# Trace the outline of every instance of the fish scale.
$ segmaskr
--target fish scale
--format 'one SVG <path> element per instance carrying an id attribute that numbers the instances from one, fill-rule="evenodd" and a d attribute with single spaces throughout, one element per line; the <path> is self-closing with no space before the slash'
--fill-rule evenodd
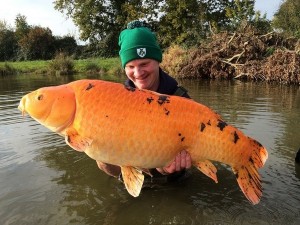
<path id="1" fill-rule="evenodd" d="M 84 152 L 99 163 L 107 163 L 120 166 L 125 186 L 130 194 L 135 197 L 139 196 L 143 184 L 144 176 L 141 170 L 166 166 L 174 159 L 179 152 L 186 150 L 191 156 L 193 165 L 205 174 L 217 182 L 216 168 L 211 161 L 216 161 L 230 165 L 237 178 L 238 184 L 249 201 L 255 204 L 259 203 L 262 193 L 261 180 L 257 170 L 263 166 L 268 156 L 267 150 L 258 142 L 244 134 L 239 130 L 223 121 L 220 116 L 211 109 L 190 99 L 174 96 L 163 95 L 152 91 L 136 89 L 116 83 L 97 80 L 80 80 L 54 87 L 47 87 L 39 89 L 26 95 L 21 99 L 19 108 L 23 113 L 27 113 L 43 125 L 65 137 L 66 143 L 75 150 Z"/>

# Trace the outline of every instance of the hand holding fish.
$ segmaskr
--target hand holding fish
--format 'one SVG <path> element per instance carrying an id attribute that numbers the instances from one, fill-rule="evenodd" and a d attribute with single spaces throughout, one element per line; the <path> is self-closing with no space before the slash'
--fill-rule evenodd
<path id="1" fill-rule="evenodd" d="M 170 174 L 176 172 L 178 172 L 182 170 L 191 168 L 192 164 L 192 162 L 190 154 L 184 150 L 182 151 L 176 155 L 175 159 L 168 165 L 162 168 L 156 168 L 158 172 L 159 172 L 162 174 Z"/>

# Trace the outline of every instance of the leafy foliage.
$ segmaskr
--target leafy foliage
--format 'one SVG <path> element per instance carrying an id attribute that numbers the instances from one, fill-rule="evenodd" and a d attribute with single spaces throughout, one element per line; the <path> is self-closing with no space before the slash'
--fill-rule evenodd
<path id="1" fill-rule="evenodd" d="M 55 57 L 49 64 L 48 71 L 49 69 L 50 73 L 58 75 L 66 75 L 73 74 L 74 70 L 74 63 L 72 58 L 67 55 L 63 53 L 58 53 Z"/>
<path id="2" fill-rule="evenodd" d="M 19 40 L 21 39 L 28 34 L 31 28 L 29 25 L 28 25 L 26 16 L 19 14 L 16 16 L 15 23 L 16 30 L 15 31 L 17 39 Z"/>
<path id="3" fill-rule="evenodd" d="M 0 61 L 6 61 L 11 59 L 14 57 L 15 53 L 17 50 L 17 40 L 15 34 L 15 33 L 12 29 L 7 26 L 5 22 L 1 22 L 0 25 Z"/>
<path id="4" fill-rule="evenodd" d="M 77 49 L 77 45 L 76 41 L 73 37 L 66 35 L 68 36 L 60 37 L 56 37 L 54 41 L 54 45 L 56 53 L 57 52 L 63 52 L 67 54 L 67 55 L 71 55 L 75 53 Z"/>
<path id="5" fill-rule="evenodd" d="M 58 37 L 54 37 L 50 29 L 37 26 L 33 26 L 28 24 L 25 16 L 18 14 L 15 20 L 15 31 L 11 29 L 2 29 L 6 23 L 0 23 L 0 49 L 1 53 L 0 60 L 23 60 L 50 59 L 54 57 L 56 53 L 61 52 L 78 58 L 93 57 L 113 57 L 117 55 L 119 50 L 118 41 L 118 37 L 121 30 L 125 28 L 127 23 L 137 19 L 146 21 L 157 36 L 162 48 L 165 49 L 175 44 L 189 48 L 193 46 L 199 46 L 208 38 L 221 31 L 236 31 L 241 25 L 249 23 L 260 31 L 268 32 L 272 30 L 270 21 L 266 19 L 266 15 L 262 16 L 259 12 L 254 12 L 254 0 L 163 0 L 54 0 L 54 8 L 72 18 L 80 30 L 82 40 L 89 40 L 89 46 L 77 46 L 76 40 L 72 36 Z M 281 27 L 277 24 L 279 29 L 284 29 L 288 32 L 295 35 L 299 30 L 297 18 L 300 5 L 300 0 L 293 1 L 287 0 L 282 5 L 283 10 L 285 6 L 289 6 L 287 12 L 291 22 Z M 276 18 L 280 18 L 279 10 Z M 280 19 L 281 22 L 286 20 Z"/>
<path id="6" fill-rule="evenodd" d="M 15 30 L 11 27 L 4 21 L 0 21 L 0 61 L 17 60 L 34 60 L 41 59 L 45 60 L 53 58 L 56 52 L 63 52 L 69 55 L 73 55 L 77 53 L 79 48 L 74 37 L 68 35 L 63 37 L 53 37 L 52 32 L 49 28 L 45 28 L 38 26 L 34 26 L 28 25 L 27 21 L 25 16 L 18 14 L 15 20 Z"/>
<path id="7" fill-rule="evenodd" d="M 231 5 L 231 7 L 228 7 L 228 5 L 225 9 L 226 13 L 226 17 L 229 18 L 231 26 L 231 27 L 235 29 L 236 28 L 240 25 L 242 21 L 251 21 L 254 16 L 255 12 L 254 9 L 254 5 L 255 1 L 253 0 L 243 0 L 245 1 L 234 0 Z"/>
<path id="8" fill-rule="evenodd" d="M 166 0 L 162 10 L 164 13 L 160 20 L 158 32 L 160 41 L 163 47 L 169 47 L 172 43 L 177 44 L 182 44 L 184 43 L 189 46 L 194 45 L 201 39 L 201 35 L 202 27 L 200 26 L 201 22 L 201 18 L 202 13 L 201 8 L 197 0 L 184 1 L 185 0 Z"/>
<path id="9" fill-rule="evenodd" d="M 285 0 L 287 1 L 283 1 L 280 7 L 276 13 L 274 14 L 274 18 L 272 22 L 272 25 L 284 33 L 288 35 L 292 35 L 297 36 L 299 39 L 300 37 L 300 0 Z"/>
<path id="10" fill-rule="evenodd" d="M 92 1 L 80 0 L 54 0 L 55 9 L 67 14 L 80 27 L 82 40 L 89 40 L 94 49 L 96 49 L 100 56 L 109 56 L 116 55 L 118 48 L 118 35 L 128 22 L 138 19 L 147 21 L 150 25 L 153 31 L 157 32 L 159 40 L 163 48 L 170 46 L 172 44 L 183 44 L 187 46 L 192 46 L 197 44 L 213 30 L 217 30 L 238 27 L 242 20 L 248 20 L 254 17 L 254 0 L 247 0 L 243 1 L 235 0 L 170 0 L 108 0 L 96 0 Z"/>
<path id="11" fill-rule="evenodd" d="M 113 1 L 97 0 L 93 1 L 77 0 L 58 0 L 54 2 L 56 9 L 62 12 L 66 12 L 67 15 L 72 17 L 76 25 L 78 25 L 81 31 L 81 37 L 84 41 L 89 39 L 90 43 L 97 47 L 96 45 L 101 41 L 105 41 L 106 36 L 111 36 L 113 39 L 113 48 L 117 50 L 117 45 L 118 35 L 121 29 L 120 23 L 118 23 L 118 18 L 121 17 L 122 11 L 122 6 L 126 1 Z"/>
<path id="12" fill-rule="evenodd" d="M 23 36 L 19 41 L 20 51 L 18 56 L 26 60 L 47 59 L 51 59 L 54 53 L 54 38 L 50 29 L 48 28 L 44 28 L 37 26 L 32 28 L 31 28 L 27 35 Z"/>

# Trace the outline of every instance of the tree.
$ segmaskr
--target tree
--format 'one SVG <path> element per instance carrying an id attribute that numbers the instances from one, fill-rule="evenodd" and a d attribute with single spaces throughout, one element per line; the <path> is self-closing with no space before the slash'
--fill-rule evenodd
<path id="1" fill-rule="evenodd" d="M 254 0 L 185 0 L 95 0 L 91 1 L 81 0 L 54 0 L 55 9 L 67 14 L 78 25 L 81 32 L 81 39 L 90 41 L 92 49 L 96 49 L 101 56 L 111 56 L 117 54 L 118 50 L 118 37 L 120 32 L 126 25 L 130 21 L 138 19 L 144 20 L 149 24 L 153 31 L 157 33 L 160 42 L 164 48 L 167 47 L 173 43 L 182 44 L 189 46 L 199 43 L 212 30 L 216 31 L 236 27 L 245 19 L 254 18 Z"/>
<path id="2" fill-rule="evenodd" d="M 201 5 L 197 0 L 191 0 L 187 1 L 181 0 L 166 0 L 164 5 L 161 10 L 162 15 L 158 27 L 158 31 L 160 42 L 163 47 L 168 47 L 173 43 L 180 44 L 193 45 L 200 39 L 201 35 L 202 26 L 201 25 L 202 21 L 201 20 L 202 16 Z"/>
<path id="3" fill-rule="evenodd" d="M 0 21 L 0 61 L 4 61 L 11 60 L 13 59 L 17 50 L 17 42 L 16 38 L 15 33 L 12 28 L 9 27 L 5 21 Z"/>
<path id="4" fill-rule="evenodd" d="M 50 59 L 53 57 L 55 48 L 54 47 L 54 40 L 55 40 L 50 29 L 48 28 L 43 28 L 38 26 L 34 26 L 36 27 L 31 28 L 27 35 L 25 36 L 20 40 L 19 41 L 20 53 L 19 57 L 22 59 L 27 60 L 32 60 L 43 59 L 45 60 Z"/>
<path id="5" fill-rule="evenodd" d="M 58 52 L 62 52 L 68 55 L 71 55 L 76 52 L 77 46 L 76 40 L 71 36 L 65 36 L 63 37 L 55 37 L 55 43 L 54 41 L 55 51 Z"/>
<path id="6" fill-rule="evenodd" d="M 122 5 L 126 2 L 123 0 L 108 1 L 102 0 L 89 1 L 81 0 L 55 0 L 54 3 L 56 9 L 66 14 L 73 19 L 74 23 L 79 27 L 80 31 L 80 36 L 82 40 L 89 40 L 90 44 L 97 45 L 101 41 L 103 41 L 109 34 L 114 40 L 114 48 L 117 49 L 118 34 L 124 24 L 119 22 L 118 19 L 122 13 Z"/>
<path id="7" fill-rule="evenodd" d="M 226 13 L 226 17 L 230 20 L 230 26 L 234 29 L 235 29 L 240 25 L 242 21 L 251 21 L 253 18 L 255 14 L 254 6 L 255 0 L 246 0 L 242 1 L 238 0 L 234 0 L 230 6 L 231 7 L 227 6 L 225 9 Z"/>
<path id="8" fill-rule="evenodd" d="M 226 8 L 232 8 L 232 0 L 231 1 L 225 0 L 200 0 L 203 5 L 203 9 L 205 13 L 204 21 L 203 21 L 206 26 L 206 30 L 213 28 L 217 30 L 218 30 L 223 27 L 229 23 L 229 19 L 226 15 Z"/>
<path id="9" fill-rule="evenodd" d="M 280 30 L 288 35 L 293 35 L 297 37 L 300 37 L 300 0 L 287 0 L 283 1 L 278 10 L 274 15 L 272 22 L 273 27 Z"/>
<path id="10" fill-rule="evenodd" d="M 127 23 L 132 20 L 139 19 L 145 19 L 150 23 L 152 23 L 158 15 L 157 5 L 163 1 L 153 0 L 148 1 L 142 0 L 133 0 L 129 1 L 123 0 L 96 0 L 92 1 L 80 0 L 56 0 L 54 3 L 56 9 L 72 18 L 75 23 L 79 28 L 80 32 L 80 36 L 82 40 L 89 40 L 94 49 L 98 49 L 99 54 L 103 56 L 109 56 L 116 55 L 118 51 L 118 36 L 121 30 L 124 29 Z M 108 46 L 110 50 L 103 49 L 103 46 Z"/>
<path id="11" fill-rule="evenodd" d="M 15 23 L 15 33 L 18 40 L 22 39 L 23 37 L 27 35 L 31 28 L 28 24 L 26 20 L 27 20 L 26 16 L 19 14 L 16 16 Z"/>

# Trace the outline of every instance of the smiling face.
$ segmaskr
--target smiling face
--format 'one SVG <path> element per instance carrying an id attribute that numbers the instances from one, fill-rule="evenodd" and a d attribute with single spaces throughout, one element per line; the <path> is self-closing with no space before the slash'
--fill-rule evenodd
<path id="1" fill-rule="evenodd" d="M 134 83 L 137 88 L 142 89 L 146 89 L 154 91 L 157 91 L 159 84 L 159 62 L 155 60 L 151 59 L 137 59 L 131 61 L 126 64 L 125 68 L 125 72 L 128 78 Z"/>

